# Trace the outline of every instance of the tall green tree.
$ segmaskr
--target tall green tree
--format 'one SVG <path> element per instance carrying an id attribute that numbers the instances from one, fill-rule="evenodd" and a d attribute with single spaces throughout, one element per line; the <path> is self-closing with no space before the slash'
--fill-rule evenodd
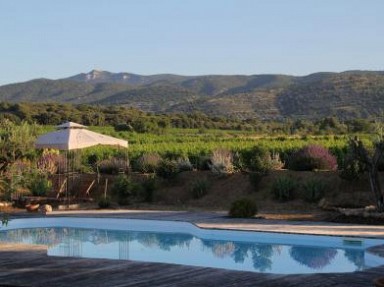
<path id="1" fill-rule="evenodd" d="M 16 124 L 4 118 L 0 123 L 0 174 L 4 172 L 9 166 L 17 160 L 26 157 L 31 156 L 34 152 L 34 143 L 38 134 L 39 134 L 40 127 L 34 124 L 29 124 L 24 121 L 20 124 Z"/>
<path id="2" fill-rule="evenodd" d="M 378 212 L 384 212 L 384 198 L 379 179 L 378 167 L 384 152 L 384 139 L 383 135 L 380 135 L 379 139 L 374 142 L 374 149 L 372 153 L 365 147 L 363 142 L 356 137 L 350 140 L 349 147 L 354 158 L 358 160 L 364 168 L 363 170 L 367 171 L 369 175 L 370 184 L 371 190 L 375 196 L 376 206 Z"/>

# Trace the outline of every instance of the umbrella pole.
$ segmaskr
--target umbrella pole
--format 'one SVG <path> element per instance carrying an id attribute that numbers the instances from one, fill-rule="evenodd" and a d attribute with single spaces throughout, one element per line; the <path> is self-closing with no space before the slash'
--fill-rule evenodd
<path id="1" fill-rule="evenodd" d="M 69 161 L 69 154 L 67 150 L 66 152 L 66 171 L 65 169 L 66 175 L 66 183 L 67 181 L 66 188 L 66 194 L 65 201 L 67 205 L 67 210 L 69 207 L 69 200 L 68 196 L 69 192 L 69 170 L 70 166 Z"/>

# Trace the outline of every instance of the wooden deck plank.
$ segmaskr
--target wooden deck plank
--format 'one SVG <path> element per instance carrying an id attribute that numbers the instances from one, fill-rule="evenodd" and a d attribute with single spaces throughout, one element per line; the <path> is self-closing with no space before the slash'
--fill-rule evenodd
<path id="1" fill-rule="evenodd" d="M 296 275 L 278 275 L 249 272 L 232 271 L 220 269 L 184 266 L 179 265 L 128 261 L 59 257 L 51 257 L 46 255 L 46 247 L 17 244 L 0 244 L 0 284 L 33 287 L 41 286 L 74 287 L 78 286 L 123 287 L 134 286 L 138 287 L 151 286 L 216 286 L 220 287 L 233 286 L 245 287 L 250 286 L 277 287 L 282 286 L 301 287 L 346 286 L 365 287 L 372 286 L 373 279 L 384 275 L 384 266 L 360 272 L 332 274 Z"/>

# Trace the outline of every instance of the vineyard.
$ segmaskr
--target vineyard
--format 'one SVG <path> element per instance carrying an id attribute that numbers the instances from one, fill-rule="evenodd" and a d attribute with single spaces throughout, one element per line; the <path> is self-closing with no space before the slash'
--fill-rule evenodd
<path id="1" fill-rule="evenodd" d="M 134 162 L 140 157 L 146 154 L 155 154 L 166 160 L 188 159 L 192 164 L 196 164 L 200 158 L 209 158 L 215 150 L 227 150 L 237 157 L 241 157 L 246 160 L 253 155 L 249 154 L 252 149 L 257 148 L 279 156 L 282 162 L 287 162 L 292 154 L 301 148 L 311 145 L 317 145 L 328 149 L 336 159 L 340 168 L 347 152 L 348 142 L 350 138 L 358 136 L 367 147 L 371 147 L 374 135 L 365 134 L 335 135 L 275 135 L 261 134 L 250 131 L 232 130 L 197 129 L 168 128 L 155 133 L 140 133 L 132 131 L 118 131 L 112 126 L 92 126 L 88 128 L 96 132 L 127 140 L 129 144 L 128 150 L 106 146 L 97 146 L 81 150 L 76 153 L 81 155 L 82 164 L 86 164 L 90 161 L 99 161 L 122 157 Z M 34 161 L 42 152 L 34 149 L 34 140 L 40 135 L 55 130 L 55 126 L 43 126 L 24 122 L 20 124 L 7 123 L 3 125 L 0 130 L 2 148 L 4 157 L 14 154 L 18 154 L 18 159 L 27 158 Z M 11 150 L 19 145 L 23 147 L 21 151 Z M 8 147 L 12 149 L 7 151 Z"/>
<path id="2" fill-rule="evenodd" d="M 43 150 L 35 149 L 34 144 L 38 136 L 55 130 L 55 126 L 43 126 L 24 122 L 17 124 L 3 120 L 0 132 L 1 139 L 0 144 L 0 198 L 8 200 L 19 194 L 30 194 L 34 196 L 47 196 L 53 190 L 61 190 L 60 175 L 73 173 L 81 176 L 78 180 L 96 176 L 110 177 L 109 195 L 120 205 L 159 202 L 176 206 L 188 202 L 206 207 L 227 208 L 229 204 L 240 196 L 249 197 L 252 191 L 257 191 L 257 201 L 269 200 L 283 202 L 298 199 L 310 202 L 317 202 L 325 196 L 335 199 L 336 190 L 354 190 L 357 185 L 351 181 L 358 179 L 364 170 L 354 162 L 349 160 L 350 150 L 350 139 L 358 135 L 289 135 L 285 134 L 271 135 L 239 130 L 193 129 L 168 128 L 156 133 L 140 133 L 132 131 L 120 131 L 111 126 L 98 127 L 94 125 L 88 128 L 93 131 L 129 141 L 129 149 L 107 146 L 98 146 L 72 151 Z M 70 194 L 76 196 L 80 189 L 88 190 L 92 180 L 80 188 L 81 184 L 68 183 Z M 93 193 L 99 201 L 99 207 L 108 207 L 111 203 L 105 192 Z M 374 134 L 358 134 L 364 145 L 370 150 L 374 139 Z M 350 199 L 349 205 L 364 201 L 348 195 L 341 198 L 344 205 Z M 364 177 L 359 190 L 365 192 L 367 186 Z M 222 178 L 226 178 L 227 184 L 223 185 Z M 104 189 L 103 184 L 99 184 L 98 189 Z M 220 202 L 220 194 L 225 195 Z"/>
<path id="3" fill-rule="evenodd" d="M 117 132 L 111 127 L 92 127 L 91 129 L 95 131 L 116 137 L 128 140 L 129 144 L 128 154 L 132 160 L 143 154 L 148 153 L 157 153 L 165 158 L 175 159 L 179 157 L 185 157 L 194 158 L 200 156 L 209 156 L 215 149 L 225 149 L 242 154 L 256 146 L 274 153 L 278 153 L 282 159 L 286 159 L 293 152 L 307 145 L 314 144 L 323 146 L 331 151 L 337 158 L 340 163 L 347 150 L 348 139 L 357 135 L 349 135 L 297 136 L 292 136 L 282 135 L 278 136 L 260 135 L 253 132 L 245 131 L 200 130 L 198 129 L 170 129 L 162 134 L 158 134 L 127 132 Z M 95 147 L 83 152 L 87 153 L 102 152 L 106 153 L 112 148 L 106 147 Z M 371 145 L 372 136 L 368 135 L 358 135 L 367 146 Z"/>

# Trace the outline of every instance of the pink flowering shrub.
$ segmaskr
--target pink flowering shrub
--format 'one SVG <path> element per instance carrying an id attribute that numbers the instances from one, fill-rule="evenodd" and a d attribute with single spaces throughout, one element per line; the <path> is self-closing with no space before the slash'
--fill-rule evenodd
<path id="1" fill-rule="evenodd" d="M 293 154 L 288 162 L 288 168 L 292 170 L 301 171 L 326 170 L 337 170 L 337 161 L 335 156 L 331 154 L 329 150 L 322 146 L 318 145 L 309 145 L 302 148 Z"/>

